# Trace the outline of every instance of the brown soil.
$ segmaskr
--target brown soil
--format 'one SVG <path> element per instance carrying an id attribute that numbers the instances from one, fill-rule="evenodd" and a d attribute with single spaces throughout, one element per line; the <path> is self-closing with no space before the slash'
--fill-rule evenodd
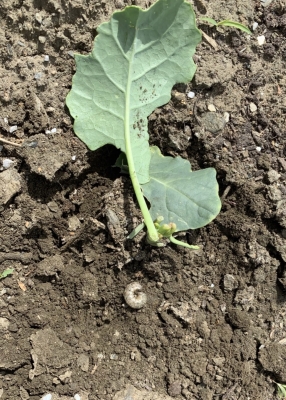
<path id="1" fill-rule="evenodd" d="M 82 400 L 140 399 L 267 400 L 277 399 L 275 382 L 286 382 L 286 308 L 285 304 L 286 274 L 286 163 L 285 159 L 286 91 L 286 5 L 277 0 L 264 9 L 258 1 L 229 1 L 223 4 L 217 0 L 194 0 L 195 13 L 220 20 L 228 18 L 250 25 L 256 20 L 259 25 L 251 38 L 239 31 L 227 28 L 219 32 L 203 23 L 199 26 L 218 43 L 218 51 L 204 40 L 196 53 L 197 73 L 191 85 L 178 85 L 173 89 L 171 102 L 151 114 L 149 124 L 152 143 L 158 145 L 164 155 L 179 155 L 190 160 L 194 169 L 216 167 L 223 204 L 221 213 L 208 227 L 187 234 L 185 239 L 202 248 L 194 252 L 171 245 L 161 249 L 149 247 L 142 237 L 128 243 L 123 238 L 141 218 L 130 190 L 130 184 L 112 166 L 119 152 L 109 146 L 91 154 L 75 136 L 65 102 L 75 68 L 73 52 L 85 54 L 90 51 L 97 26 L 115 10 L 131 4 L 130 0 L 99 1 L 79 0 L 7 0 L 0 3 L 0 102 L 0 137 L 25 145 L 17 147 L 1 143 L 0 161 L 11 159 L 14 165 L 0 173 L 0 272 L 13 267 L 14 273 L 0 281 L 0 400 L 39 400 L 47 393 L 53 394 L 52 400 L 71 398 L 78 394 Z M 148 297 L 147 305 L 139 311 L 127 307 L 123 297 L 124 288 L 133 281 L 141 282 Z M 114 226 L 106 217 L 109 209 L 116 213 L 118 226 Z M 256 36 L 266 36 L 266 43 L 259 47 Z M 194 100 L 185 96 L 191 89 L 197 94 Z M 146 8 L 150 2 L 137 0 L 133 2 Z M 209 105 L 215 105 L 216 112 L 208 112 Z M 56 133 L 45 133 L 55 127 Z M 10 126 L 19 127 L 10 133 Z"/>

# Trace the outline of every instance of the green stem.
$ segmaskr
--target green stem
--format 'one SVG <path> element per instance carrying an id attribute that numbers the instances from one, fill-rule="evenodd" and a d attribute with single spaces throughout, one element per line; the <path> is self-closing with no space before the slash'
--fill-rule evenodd
<path id="1" fill-rule="evenodd" d="M 143 215 L 144 222 L 147 228 L 148 232 L 149 240 L 155 243 L 159 241 L 159 237 L 146 203 L 141 189 L 135 169 L 134 161 L 131 149 L 130 136 L 129 131 L 125 136 L 125 140 L 126 154 L 129 170 L 130 176 L 134 190 L 139 206 Z M 126 130 L 130 131 L 128 128 Z"/>
<path id="2" fill-rule="evenodd" d="M 143 215 L 144 221 L 146 225 L 148 233 L 147 234 L 150 242 L 158 243 L 159 237 L 146 203 L 141 189 L 135 168 L 134 160 L 132 152 L 131 140 L 130 133 L 130 105 L 131 83 L 132 68 L 132 64 L 130 61 L 129 66 L 129 77 L 126 89 L 125 106 L 125 119 L 124 123 L 125 137 L 125 143 L 126 155 L 129 171 L 130 176 L 136 197 L 140 208 Z M 130 59 L 133 59 L 135 48 L 135 44 L 133 44 L 133 53 Z"/>
<path id="3" fill-rule="evenodd" d="M 190 248 L 188 249 L 197 250 L 201 248 L 198 246 L 193 245 L 189 245 L 188 243 L 183 242 L 176 239 L 171 235 L 169 238 L 170 241 L 175 244 L 183 247 Z"/>

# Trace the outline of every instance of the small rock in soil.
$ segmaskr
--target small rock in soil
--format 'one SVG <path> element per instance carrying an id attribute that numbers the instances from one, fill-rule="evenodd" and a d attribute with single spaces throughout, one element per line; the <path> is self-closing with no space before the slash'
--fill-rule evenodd
<path id="1" fill-rule="evenodd" d="M 85 301 L 86 302 L 90 302 L 98 300 L 98 283 L 97 279 L 94 275 L 87 271 L 83 273 L 82 273 L 77 284 L 77 293 L 81 300 Z"/>
<path id="2" fill-rule="evenodd" d="M 215 357 L 211 360 L 215 363 L 214 364 L 220 367 L 223 366 L 224 362 L 225 364 L 225 357 Z"/>
<path id="3" fill-rule="evenodd" d="M 286 170 L 286 160 L 283 158 L 279 157 L 278 159 L 279 163 L 283 169 L 285 172 Z"/>
<path id="4" fill-rule="evenodd" d="M 56 275 L 57 272 L 62 270 L 63 268 L 64 270 L 64 261 L 63 257 L 59 255 L 55 255 L 55 256 L 48 257 L 43 260 L 38 264 L 36 272 L 36 276 L 52 276 Z"/>
<path id="5" fill-rule="evenodd" d="M 253 113 L 257 111 L 257 107 L 255 103 L 250 103 L 249 106 L 250 111 Z"/>
<path id="6" fill-rule="evenodd" d="M 29 376 L 31 380 L 36 376 L 46 372 L 47 368 L 57 369 L 65 367 L 71 363 L 73 356 L 71 347 L 64 343 L 60 340 L 52 329 L 48 328 L 39 331 L 31 335 L 30 339 L 33 347 L 31 353 L 33 361 L 33 369 L 29 371 Z"/>
<path id="7" fill-rule="evenodd" d="M 21 178 L 17 171 L 13 169 L 10 169 L 0 173 L 0 205 L 4 205 L 5 204 L 16 194 L 21 190 Z"/>
<path id="8" fill-rule="evenodd" d="M 271 200 L 275 202 L 281 200 L 282 198 L 282 193 L 277 187 L 272 185 L 268 189 L 268 196 L 270 199 Z"/>
<path id="9" fill-rule="evenodd" d="M 0 332 L 7 331 L 9 327 L 10 322 L 9 321 L 7 318 L 0 318 Z"/>
<path id="10" fill-rule="evenodd" d="M 80 221 L 76 215 L 74 215 L 68 218 L 68 227 L 69 231 L 76 231 L 77 229 L 81 227 L 81 223 Z"/>
<path id="11" fill-rule="evenodd" d="M 216 108 L 213 104 L 209 104 L 208 106 L 208 110 L 211 112 L 216 112 Z"/>
<path id="12" fill-rule="evenodd" d="M 263 35 L 259 36 L 257 38 L 258 45 L 261 46 L 265 43 L 265 36 Z"/>
<path id="13" fill-rule="evenodd" d="M 85 372 L 88 372 L 89 368 L 89 358 L 86 354 L 82 354 L 78 357 L 77 362 L 77 364 L 80 369 Z"/>
<path id="14" fill-rule="evenodd" d="M 29 138 L 29 140 L 33 141 L 37 141 L 38 146 L 34 148 L 28 147 L 23 147 L 19 150 L 19 155 L 24 158 L 29 165 L 32 171 L 36 173 L 45 177 L 46 179 L 51 180 L 54 178 L 56 172 L 71 160 L 72 155 L 64 145 L 60 143 L 61 138 L 57 136 L 53 136 L 49 135 L 49 137 L 42 134 L 38 134 Z"/>
<path id="15" fill-rule="evenodd" d="M 229 309 L 228 311 L 228 315 L 231 325 L 237 328 L 239 328 L 243 330 L 243 331 L 247 331 L 250 327 L 251 323 L 250 319 L 247 313 L 247 312 L 239 310 L 240 309 Z"/>
<path id="16" fill-rule="evenodd" d="M 4 159 L 2 162 L 3 168 L 6 169 L 10 168 L 14 163 L 11 159 Z"/>
<path id="17" fill-rule="evenodd" d="M 177 102 L 177 103 L 181 104 L 185 103 L 186 98 L 185 94 L 177 91 L 173 91 L 172 94 L 172 100 Z"/>
<path id="18" fill-rule="evenodd" d="M 28 400 L 30 397 L 29 393 L 28 393 L 26 389 L 25 391 L 25 388 L 21 386 L 20 389 L 20 394 L 21 400 Z M 0 397 L 1 399 L 1 395 Z"/>
<path id="19" fill-rule="evenodd" d="M 41 308 L 37 308 L 37 307 L 33 309 L 28 311 L 27 315 L 27 319 L 30 326 L 34 328 L 39 328 L 43 327 L 48 324 L 49 320 L 50 322 L 49 314 L 48 314 Z"/>
<path id="20" fill-rule="evenodd" d="M 210 132 L 215 134 L 222 130 L 225 126 L 226 122 L 223 116 L 214 112 L 207 112 L 201 115 L 201 122 L 205 129 Z"/>
<path id="21" fill-rule="evenodd" d="M 226 274 L 224 277 L 224 290 L 227 291 L 231 291 L 238 288 L 238 283 L 236 279 L 233 275 L 229 274 Z"/>
<path id="22" fill-rule="evenodd" d="M 181 382 L 177 380 L 171 383 L 168 388 L 168 393 L 171 397 L 175 397 L 181 394 L 181 388 L 182 390 L 181 383 Z"/>
<path id="23" fill-rule="evenodd" d="M 254 300 L 254 296 L 255 290 L 253 286 L 250 286 L 245 289 L 241 290 L 238 290 L 236 295 L 235 298 L 235 302 L 236 304 L 240 304 L 246 311 L 250 308 Z"/>
<path id="24" fill-rule="evenodd" d="M 133 348 L 130 355 L 131 360 L 133 360 L 139 362 L 141 361 L 141 354 L 139 350 L 137 349 L 139 348 Z"/>
<path id="25" fill-rule="evenodd" d="M 58 377 L 60 381 L 64 384 L 65 383 L 69 383 L 70 381 L 70 379 L 72 375 L 72 371 L 70 370 L 67 371 L 63 374 L 59 375 L 59 377 Z"/>
<path id="26" fill-rule="evenodd" d="M 268 183 L 273 183 L 277 181 L 278 181 L 281 175 L 275 170 L 271 170 L 267 172 L 266 176 Z"/>

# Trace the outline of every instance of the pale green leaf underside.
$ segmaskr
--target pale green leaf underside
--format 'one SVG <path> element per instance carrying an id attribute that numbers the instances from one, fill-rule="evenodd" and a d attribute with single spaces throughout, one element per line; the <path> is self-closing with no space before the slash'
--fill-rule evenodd
<path id="1" fill-rule="evenodd" d="M 201 38 L 200 33 L 196 27 L 194 14 L 190 4 L 182 0 L 160 0 L 146 11 L 134 6 L 128 7 L 123 11 L 114 13 L 109 22 L 100 25 L 92 53 L 86 56 L 75 55 L 77 70 L 73 80 L 72 90 L 67 97 L 67 104 L 74 119 L 74 130 L 77 135 L 92 151 L 106 144 L 111 144 L 125 152 L 125 145 L 124 136 L 128 128 L 131 132 L 132 151 L 135 162 L 135 167 L 140 183 L 146 183 L 149 179 L 149 172 L 150 154 L 148 140 L 148 126 L 147 117 L 152 113 L 154 109 L 168 102 L 172 86 L 176 83 L 190 81 L 194 75 L 196 67 L 192 59 L 195 49 Z"/>
<path id="2" fill-rule="evenodd" d="M 147 184 L 141 185 L 144 195 L 151 204 L 150 212 L 154 221 L 159 215 L 164 217 L 163 223 L 175 222 L 177 226 L 177 231 L 182 231 L 190 229 L 195 229 L 204 226 L 216 217 L 220 210 L 221 204 L 218 192 L 218 186 L 215 169 L 209 168 L 192 172 L 190 163 L 180 157 L 173 158 L 163 156 L 157 147 L 151 147 L 150 180 Z"/>

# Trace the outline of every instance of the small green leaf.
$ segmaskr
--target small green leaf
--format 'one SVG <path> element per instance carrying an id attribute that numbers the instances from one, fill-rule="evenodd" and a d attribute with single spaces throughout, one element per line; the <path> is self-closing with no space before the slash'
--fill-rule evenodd
<path id="1" fill-rule="evenodd" d="M 205 21 L 209 23 L 214 26 L 217 26 L 217 22 L 213 19 L 208 17 L 201 17 L 199 18 L 201 21 Z"/>
<path id="2" fill-rule="evenodd" d="M 219 22 L 218 21 L 217 26 L 226 26 L 235 28 L 240 30 L 250 35 L 253 33 L 244 25 L 234 21 L 228 20 L 223 20 Z"/>
<path id="3" fill-rule="evenodd" d="M 201 35 L 196 26 L 195 16 L 190 4 L 183 0 L 158 0 L 155 4 L 145 11 L 135 6 L 127 7 L 122 11 L 114 13 L 109 21 L 99 26 L 92 53 L 86 56 L 82 55 L 75 55 L 77 70 L 73 78 L 72 89 L 67 97 L 66 102 L 74 121 L 74 130 L 77 135 L 91 150 L 95 150 L 106 144 L 112 144 L 129 155 L 131 149 L 134 161 L 135 170 L 140 183 L 146 183 L 149 179 L 150 154 L 148 140 L 148 124 L 147 117 L 152 113 L 154 109 L 170 101 L 172 87 L 176 83 L 186 83 L 190 81 L 195 73 L 196 67 L 192 59 L 196 45 L 201 41 Z"/>
<path id="4" fill-rule="evenodd" d="M 278 387 L 278 396 L 283 399 L 286 398 L 286 385 L 281 384 L 277 383 L 276 383 Z"/>
<path id="5" fill-rule="evenodd" d="M 0 275 L 0 279 L 2 279 L 8 276 L 9 275 L 13 274 L 13 271 L 15 270 L 11 269 L 7 269 L 3 271 Z"/>
<path id="6" fill-rule="evenodd" d="M 147 184 L 141 185 L 144 195 L 151 204 L 150 212 L 154 221 L 161 215 L 164 219 L 162 223 L 175 223 L 178 231 L 182 231 L 201 227 L 209 223 L 216 217 L 220 210 L 221 204 L 218 192 L 218 185 L 216 179 L 216 172 L 214 168 L 209 168 L 192 172 L 190 163 L 180 157 L 164 157 L 157 147 L 151 147 L 150 180 Z"/>

